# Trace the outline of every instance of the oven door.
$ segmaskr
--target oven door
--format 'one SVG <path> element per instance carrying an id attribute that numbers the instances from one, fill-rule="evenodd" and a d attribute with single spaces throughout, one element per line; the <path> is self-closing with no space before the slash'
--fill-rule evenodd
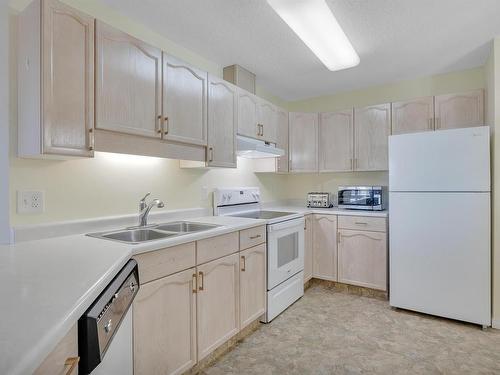
<path id="1" fill-rule="evenodd" d="M 304 218 L 299 218 L 275 224 L 268 225 L 267 229 L 268 259 L 268 291 L 276 286 L 302 270 L 304 267 Z"/>
<path id="2" fill-rule="evenodd" d="M 340 189 L 338 192 L 338 207 L 343 208 L 353 209 L 372 210 L 374 203 L 373 189 L 370 187 L 354 187 L 350 188 Z"/>

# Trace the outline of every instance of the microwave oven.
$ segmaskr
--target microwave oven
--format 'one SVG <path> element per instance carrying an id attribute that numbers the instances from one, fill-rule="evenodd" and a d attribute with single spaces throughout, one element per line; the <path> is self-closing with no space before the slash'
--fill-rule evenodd
<path id="1" fill-rule="evenodd" d="M 387 207 L 387 187 L 383 186 L 342 186 L 338 188 L 338 207 L 345 209 L 368 210 L 385 210 Z"/>

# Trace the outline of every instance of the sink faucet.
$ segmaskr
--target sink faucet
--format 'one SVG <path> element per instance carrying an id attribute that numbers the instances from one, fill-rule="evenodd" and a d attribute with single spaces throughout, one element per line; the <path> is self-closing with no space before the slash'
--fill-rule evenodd
<path id="1" fill-rule="evenodd" d="M 147 225 L 148 216 L 150 212 L 153 207 L 162 208 L 165 206 L 163 202 L 158 199 L 156 199 L 152 200 L 148 205 L 146 202 L 146 198 L 152 193 L 148 192 L 140 201 L 139 206 L 139 226 L 144 227 L 148 226 Z"/>

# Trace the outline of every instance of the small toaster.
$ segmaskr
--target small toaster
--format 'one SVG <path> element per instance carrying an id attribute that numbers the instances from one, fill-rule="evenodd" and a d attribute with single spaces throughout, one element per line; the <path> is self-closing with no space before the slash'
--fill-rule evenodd
<path id="1" fill-rule="evenodd" d="M 334 203 L 333 195 L 332 193 L 322 192 L 310 192 L 307 196 L 307 207 L 318 208 L 328 208 L 333 207 L 333 201 Z"/>

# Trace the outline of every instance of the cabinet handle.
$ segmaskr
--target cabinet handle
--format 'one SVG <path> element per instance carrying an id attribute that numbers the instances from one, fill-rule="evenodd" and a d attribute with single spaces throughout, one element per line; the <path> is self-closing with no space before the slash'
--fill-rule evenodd
<path id="1" fill-rule="evenodd" d="M 364 222 L 355 222 L 356 225 L 368 225 L 368 223 Z"/>
<path id="2" fill-rule="evenodd" d="M 203 291 L 204 289 L 204 273 L 201 271 L 199 271 L 199 277 L 200 281 L 198 289 L 199 291 Z"/>
<path id="3" fill-rule="evenodd" d="M 245 256 L 241 256 L 241 257 L 242 264 L 241 271 L 246 271 L 246 258 Z"/>
<path id="4" fill-rule="evenodd" d="M 304 230 L 307 230 L 307 220 L 304 220 Z"/>
<path id="5" fill-rule="evenodd" d="M 94 130 L 95 129 L 91 128 L 88 130 L 89 136 L 89 150 L 92 151 L 94 150 L 95 146 L 95 141 Z"/>
<path id="6" fill-rule="evenodd" d="M 208 152 L 208 161 L 211 162 L 213 161 L 214 155 L 214 149 L 213 147 L 209 147 Z"/>
<path id="7" fill-rule="evenodd" d="M 164 129 L 164 135 L 168 135 L 169 131 L 169 120 L 168 116 L 165 116 L 164 119 L 165 126 Z"/>
<path id="8" fill-rule="evenodd" d="M 70 366 L 67 372 L 66 371 L 66 375 L 70 375 L 74 370 L 79 362 L 80 358 L 81 357 L 68 357 L 65 362 L 65 366 Z"/>
<path id="9" fill-rule="evenodd" d="M 250 240 L 256 239 L 261 237 L 260 233 L 259 235 L 250 236 L 249 238 L 252 239 Z"/>
<path id="10" fill-rule="evenodd" d="M 261 130 L 262 128 L 261 135 L 262 136 L 264 136 L 264 126 L 265 125 L 261 124 Z"/>
<path id="11" fill-rule="evenodd" d="M 192 280 L 193 284 L 192 291 L 193 293 L 197 293 L 197 276 L 195 272 L 192 276 Z"/>
<path id="12" fill-rule="evenodd" d="M 157 117 L 158 121 L 156 129 L 156 132 L 159 134 L 163 133 L 162 132 L 163 123 L 162 122 L 163 118 L 162 115 L 158 115 Z"/>

